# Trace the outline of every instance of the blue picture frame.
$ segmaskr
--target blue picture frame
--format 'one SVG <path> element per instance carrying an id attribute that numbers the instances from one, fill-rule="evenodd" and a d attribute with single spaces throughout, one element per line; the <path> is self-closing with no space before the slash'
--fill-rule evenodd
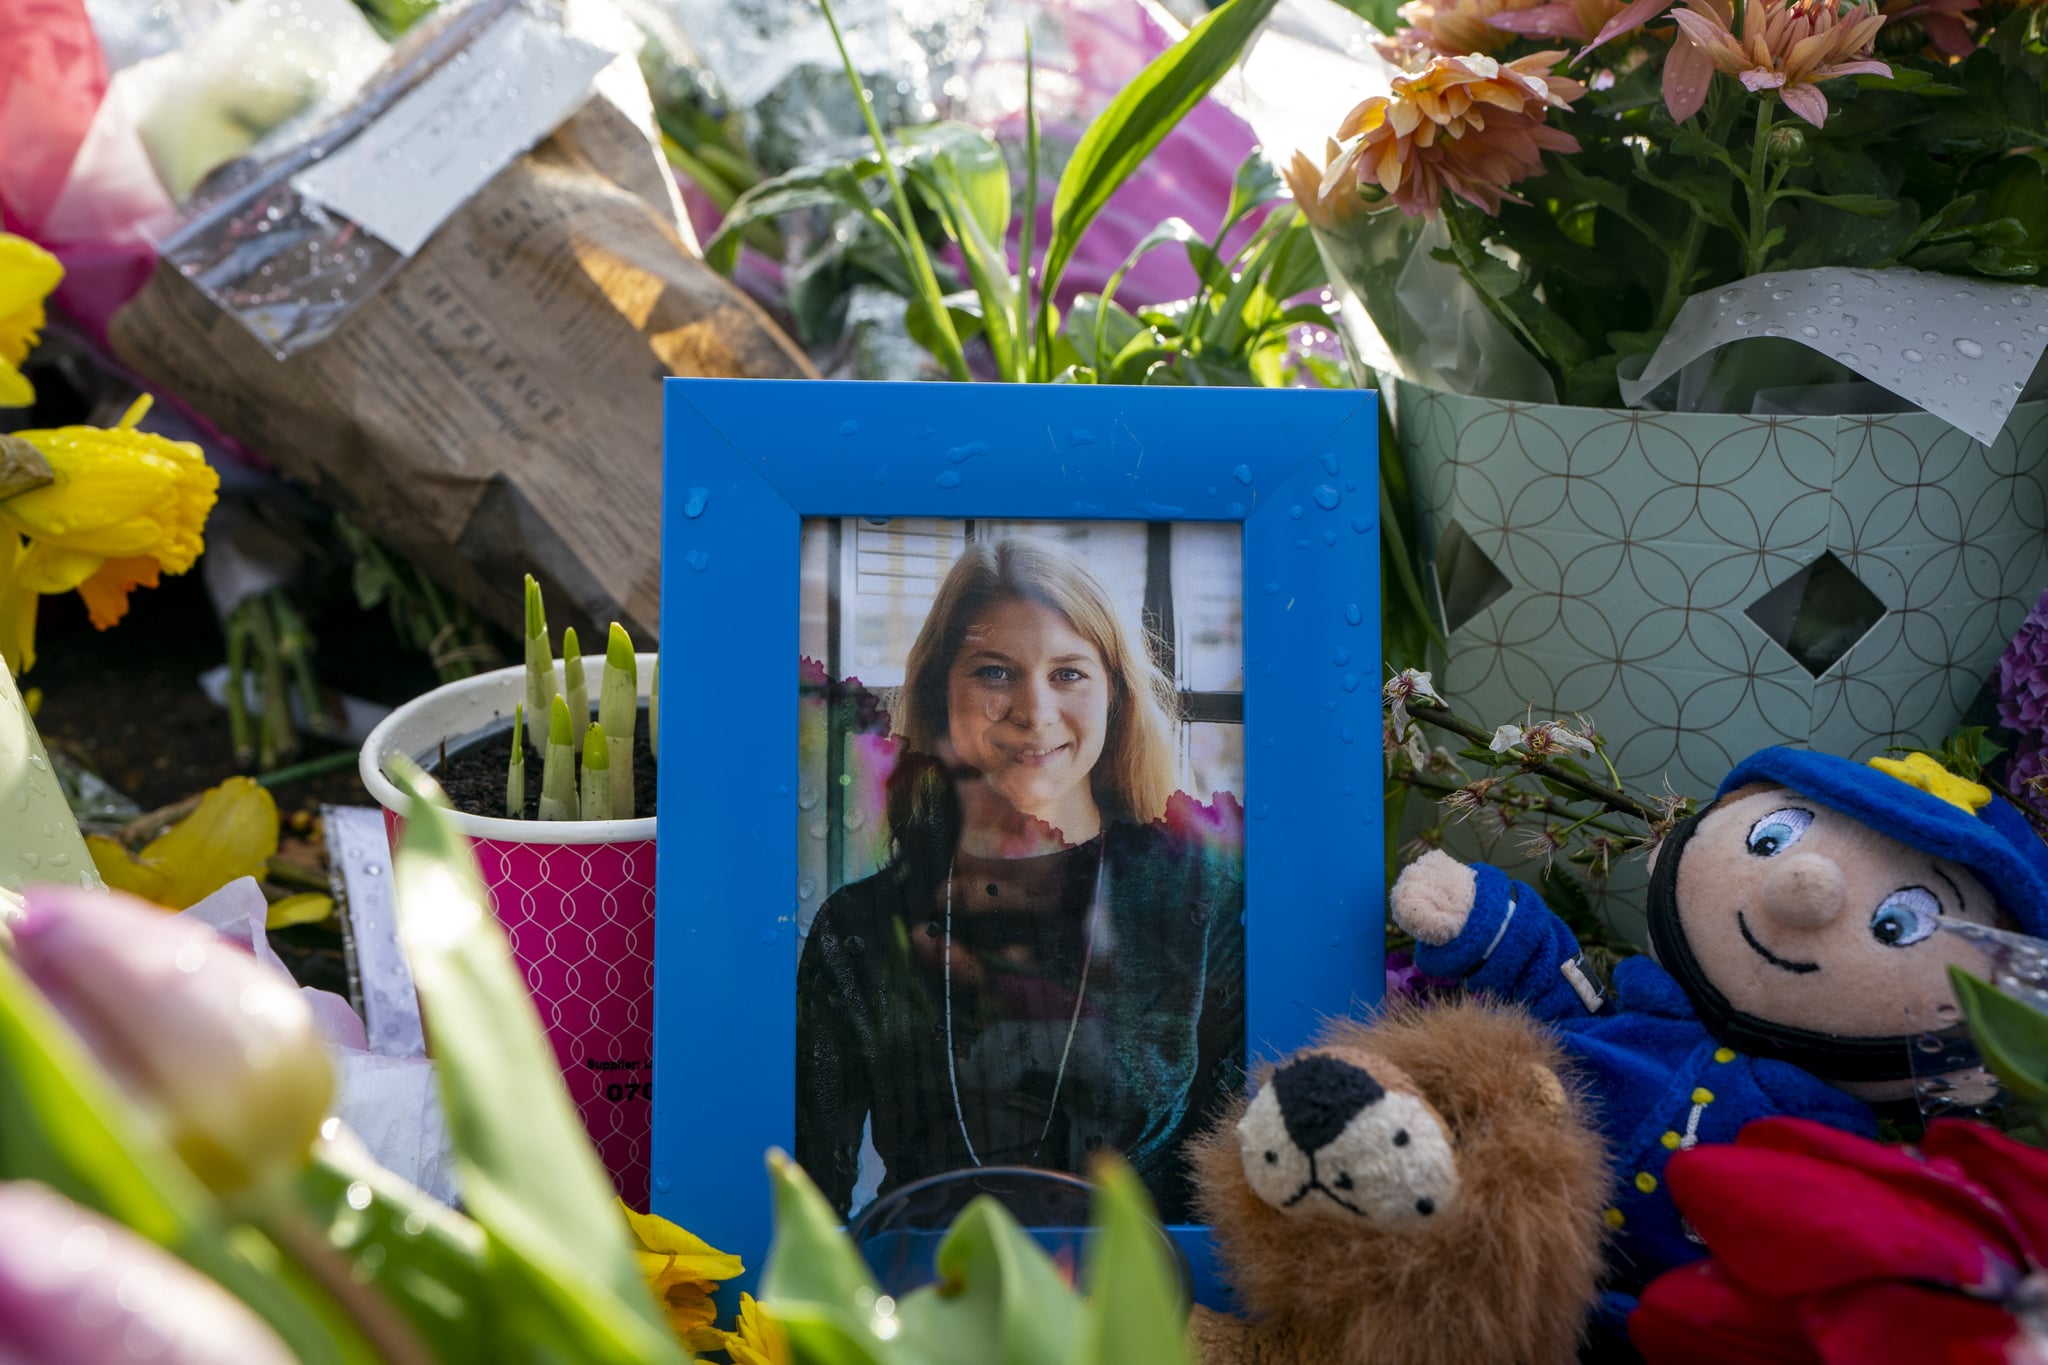
<path id="1" fill-rule="evenodd" d="M 763 1153 L 792 1146 L 795 1132 L 796 806 L 800 522 L 845 516 L 1239 522 L 1244 528 L 1247 1057 L 1255 1062 L 1299 1048 L 1326 1019 L 1377 1004 L 1384 981 L 1377 396 L 1366 391 L 669 379 L 665 387 L 659 767 L 651 1191 L 652 1209 L 744 1259 L 752 1282 L 769 1248 L 772 1209 Z M 1195 1267 L 1198 1299 L 1215 1299 L 1202 1229 L 1176 1229 Z"/>

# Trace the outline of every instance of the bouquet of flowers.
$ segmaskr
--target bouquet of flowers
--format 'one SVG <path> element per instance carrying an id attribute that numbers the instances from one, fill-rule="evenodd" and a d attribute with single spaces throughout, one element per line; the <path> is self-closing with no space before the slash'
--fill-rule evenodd
<path id="1" fill-rule="evenodd" d="M 1336 272 L 1356 291 L 1396 358 L 1417 347 L 1418 324 L 1395 298 L 1416 256 L 1452 269 L 1564 403 L 1610 406 L 1692 296 L 1777 271 L 1905 266 L 2011 281 L 2038 276 L 2048 255 L 2048 7 L 2011 0 L 1743 0 L 1479 0 L 1410 0 L 1379 52 L 1395 67 L 1388 91 L 1359 102 L 1336 130 L 1322 162 L 1298 155 L 1287 174 Z"/>

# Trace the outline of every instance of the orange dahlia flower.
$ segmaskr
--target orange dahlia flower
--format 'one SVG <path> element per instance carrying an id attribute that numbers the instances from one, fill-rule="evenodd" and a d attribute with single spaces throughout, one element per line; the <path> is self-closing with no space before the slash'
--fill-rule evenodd
<path id="1" fill-rule="evenodd" d="M 1551 50 L 1504 64 L 1481 54 L 1434 58 L 1424 70 L 1394 79 L 1389 96 L 1374 96 L 1355 107 L 1337 130 L 1342 149 L 1326 168 L 1318 196 L 1326 198 L 1349 177 L 1378 184 L 1406 213 L 1434 218 L 1446 190 L 1494 215 L 1504 200 L 1519 202 L 1505 187 L 1539 172 L 1543 150 L 1577 151 L 1576 138 L 1544 123 L 1549 108 L 1562 108 L 1585 93 L 1582 83 L 1549 74 L 1564 54 Z"/>

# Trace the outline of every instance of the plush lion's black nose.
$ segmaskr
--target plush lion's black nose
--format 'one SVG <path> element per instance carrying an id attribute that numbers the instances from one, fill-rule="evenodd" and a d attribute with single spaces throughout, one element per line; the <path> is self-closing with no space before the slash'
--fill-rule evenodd
<path id="1" fill-rule="evenodd" d="M 1385 1090 L 1365 1069 L 1329 1056 L 1310 1054 L 1285 1065 L 1273 1076 L 1272 1084 L 1288 1135 L 1303 1154 L 1313 1154 L 1336 1139 L 1355 1115 L 1385 1097 Z"/>

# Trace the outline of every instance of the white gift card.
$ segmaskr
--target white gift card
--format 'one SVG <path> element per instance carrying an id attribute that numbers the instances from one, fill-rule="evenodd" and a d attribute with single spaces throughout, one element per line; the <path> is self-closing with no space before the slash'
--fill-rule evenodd
<path id="1" fill-rule="evenodd" d="M 348 218 L 404 253 L 416 253 L 441 223 L 503 167 L 551 133 L 592 94 L 592 81 L 616 54 L 572 38 L 528 13 L 511 11 L 401 99 L 345 147 L 292 179 L 297 192 Z"/>

